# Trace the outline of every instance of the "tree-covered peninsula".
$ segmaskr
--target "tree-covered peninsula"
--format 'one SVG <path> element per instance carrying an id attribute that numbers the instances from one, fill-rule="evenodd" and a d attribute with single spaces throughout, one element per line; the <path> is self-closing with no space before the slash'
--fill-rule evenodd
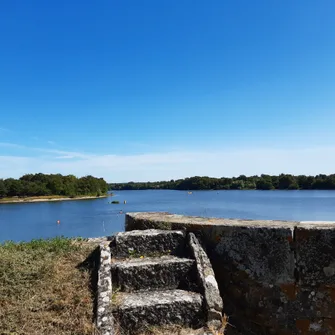
<path id="1" fill-rule="evenodd" d="M 0 179 L 0 198 L 21 197 L 57 196 L 70 197 L 68 198 L 83 196 L 100 196 L 105 195 L 108 190 L 108 183 L 102 178 L 96 178 L 92 176 L 87 176 L 78 178 L 73 175 L 68 175 L 64 176 L 60 174 L 45 174 L 40 173 L 36 174 L 27 174 L 18 179 L 11 178 L 5 179 Z"/>
<path id="2" fill-rule="evenodd" d="M 314 176 L 299 175 L 295 176 L 290 174 L 270 175 L 263 174 L 259 176 L 250 176 L 240 175 L 239 177 L 227 178 L 223 177 L 221 178 L 203 177 L 197 176 L 189 178 L 175 180 L 154 182 L 139 182 L 117 183 L 109 184 L 109 190 L 134 190 L 157 189 L 188 190 L 300 190 L 335 190 L 335 174 L 327 175 L 321 174 Z"/>

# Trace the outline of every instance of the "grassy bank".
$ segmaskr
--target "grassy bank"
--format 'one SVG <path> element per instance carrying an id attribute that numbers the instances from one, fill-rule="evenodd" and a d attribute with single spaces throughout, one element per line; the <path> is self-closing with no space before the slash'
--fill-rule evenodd
<path id="1" fill-rule="evenodd" d="M 81 196 L 67 197 L 55 195 L 52 195 L 48 196 L 44 196 L 24 197 L 12 197 L 0 198 L 0 204 L 3 203 L 23 203 L 38 202 L 59 201 L 83 200 L 87 200 L 91 199 L 102 198 L 108 197 L 110 195 L 94 196 Z"/>
<path id="2" fill-rule="evenodd" d="M 49 240 L 39 240 L 26 243 L 7 243 L 0 246 L 0 333 L 14 335 L 33 334 L 55 334 L 59 335 L 74 334 L 94 334 L 93 313 L 94 297 L 93 293 L 94 287 L 94 277 L 93 264 L 86 259 L 96 259 L 90 256 L 97 245 L 63 238 L 56 238 Z"/>

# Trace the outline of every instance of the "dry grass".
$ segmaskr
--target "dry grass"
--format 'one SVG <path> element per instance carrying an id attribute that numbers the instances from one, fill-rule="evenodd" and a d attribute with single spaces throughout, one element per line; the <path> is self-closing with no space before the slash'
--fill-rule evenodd
<path id="1" fill-rule="evenodd" d="M 91 244 L 81 242 L 73 243 L 70 239 L 57 238 L 50 240 L 41 240 L 18 244 L 8 243 L 0 246 L 0 334 L 22 335 L 27 334 L 35 335 L 50 334 L 64 335 L 85 334 L 91 334 L 95 333 L 93 321 L 94 300 L 91 288 L 92 267 L 82 264 L 96 247 Z"/>

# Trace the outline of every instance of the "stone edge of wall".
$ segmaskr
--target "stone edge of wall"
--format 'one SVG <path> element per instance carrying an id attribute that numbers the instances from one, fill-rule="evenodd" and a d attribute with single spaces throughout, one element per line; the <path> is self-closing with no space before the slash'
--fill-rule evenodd
<path id="1" fill-rule="evenodd" d="M 205 227 L 226 226 L 246 227 L 265 228 L 285 228 L 324 229 L 335 229 L 335 221 L 299 221 L 277 220 L 264 220 L 242 219 L 222 218 L 206 217 L 179 215 L 181 214 L 173 214 L 166 212 L 128 212 L 125 216 L 125 230 L 128 231 L 137 229 L 141 230 L 146 229 L 163 229 L 172 230 L 191 228 L 192 230 L 198 227 L 199 230 Z"/>
<path id="2" fill-rule="evenodd" d="M 188 243 L 196 263 L 197 270 L 198 282 L 203 294 L 206 312 L 207 324 L 208 327 L 217 329 L 221 328 L 222 324 L 222 317 L 223 303 L 220 294 L 218 286 L 212 266 L 208 257 L 206 253 L 198 240 L 193 233 L 189 233 L 188 238 Z"/>
<path id="3" fill-rule="evenodd" d="M 112 290 L 111 265 L 111 255 L 109 243 L 100 243 L 99 247 L 100 251 L 100 261 L 98 273 L 97 294 L 96 326 L 97 326 L 100 335 L 113 335 L 113 321 L 111 304 Z"/>

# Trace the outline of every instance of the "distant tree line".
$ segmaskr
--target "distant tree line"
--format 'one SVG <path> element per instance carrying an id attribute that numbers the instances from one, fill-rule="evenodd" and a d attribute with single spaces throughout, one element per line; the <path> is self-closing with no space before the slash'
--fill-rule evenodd
<path id="1" fill-rule="evenodd" d="M 64 176 L 60 174 L 45 174 L 39 173 L 37 174 L 27 174 L 18 179 L 11 178 L 5 179 L 0 179 L 0 198 L 7 197 L 12 197 L 16 196 L 20 197 L 41 196 L 56 195 L 72 197 L 78 196 L 89 195 L 99 196 L 105 194 L 108 190 L 108 185 L 103 178 L 96 178 L 92 176 L 87 176 L 79 178 L 72 175 Z"/>
<path id="2" fill-rule="evenodd" d="M 240 175 L 239 177 L 227 178 L 219 178 L 203 177 L 197 176 L 189 178 L 175 180 L 154 182 L 139 182 L 117 183 L 109 184 L 109 190 L 134 190 L 157 189 L 188 190 L 276 190 L 335 190 L 335 174 L 329 175 L 320 174 L 315 176 L 310 176 L 300 175 L 296 176 L 288 174 L 280 174 L 279 176 L 263 174 L 259 176 L 250 176 Z"/>

